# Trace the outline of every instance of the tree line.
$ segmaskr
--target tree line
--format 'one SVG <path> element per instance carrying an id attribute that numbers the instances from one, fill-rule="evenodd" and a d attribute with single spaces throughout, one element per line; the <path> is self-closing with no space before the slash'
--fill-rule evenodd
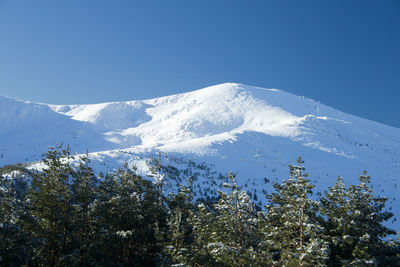
<path id="1" fill-rule="evenodd" d="M 164 194 L 161 178 L 155 183 L 143 178 L 125 164 L 118 171 L 96 176 L 87 156 L 80 157 L 79 162 L 71 156 L 69 149 L 62 146 L 49 149 L 42 163 L 47 167 L 40 171 L 28 171 L 22 166 L 5 166 L 0 170 L 4 173 L 13 170 L 26 174 L 12 177 L 0 175 L 0 266 L 7 266 L 400 266 L 400 238 L 388 238 L 397 233 L 383 224 L 394 216 L 385 209 L 386 198 L 374 196 L 370 178 L 365 171 L 359 178 L 359 184 L 346 186 L 341 178 L 317 198 L 313 194 L 314 185 L 310 182 L 300 157 L 294 166 L 289 165 L 290 173 L 289 178 L 273 185 L 274 191 L 266 194 L 266 205 L 262 207 L 254 203 L 249 195 L 237 185 L 235 176 L 230 172 L 228 182 L 223 184 L 215 199 L 194 199 L 190 176 L 186 185 L 182 185 L 176 193 Z M 161 168 L 156 164 L 152 168 L 156 177 Z"/>

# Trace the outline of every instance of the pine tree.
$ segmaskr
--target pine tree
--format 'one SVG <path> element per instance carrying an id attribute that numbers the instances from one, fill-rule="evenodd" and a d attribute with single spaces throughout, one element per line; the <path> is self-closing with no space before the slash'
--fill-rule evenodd
<path id="1" fill-rule="evenodd" d="M 321 214 L 326 217 L 326 221 L 323 222 L 325 228 L 326 228 L 328 239 L 330 243 L 330 257 L 327 263 L 330 266 L 340 266 L 349 263 L 348 259 L 351 258 L 351 251 L 348 246 L 348 237 L 347 233 L 351 226 L 349 219 L 347 215 L 350 212 L 347 199 L 347 190 L 342 178 L 338 177 L 334 186 L 329 188 L 329 191 L 325 192 L 326 197 L 321 197 Z"/>
<path id="2" fill-rule="evenodd" d="M 96 261 L 99 265 L 106 266 L 112 266 L 117 264 L 114 259 L 118 257 L 113 255 L 117 254 L 117 250 L 114 246 L 113 239 L 114 235 L 113 232 L 114 216 L 118 216 L 118 204 L 112 199 L 117 197 L 119 193 L 119 182 L 115 175 L 106 172 L 103 179 L 100 183 L 97 190 L 96 198 L 93 204 L 94 214 L 100 232 L 95 237 L 94 249 L 96 252 Z"/>
<path id="3" fill-rule="evenodd" d="M 28 229 L 37 242 L 37 246 L 35 252 L 37 263 L 52 266 L 60 265 L 68 254 L 72 253 L 71 244 L 72 246 L 71 233 L 72 229 L 71 222 L 73 206 L 72 201 L 72 195 L 70 185 L 74 172 L 70 162 L 71 158 L 69 148 L 63 149 L 61 145 L 54 148 L 50 148 L 43 160 L 45 167 L 42 172 L 37 171 L 33 173 L 33 177 L 32 184 L 28 192 L 26 197 L 29 204 L 29 216 L 25 218 L 24 226 Z"/>
<path id="4" fill-rule="evenodd" d="M 227 266 L 227 264 L 222 263 L 218 263 L 214 257 L 209 250 L 210 247 L 208 246 L 211 241 L 210 236 L 217 223 L 216 218 L 215 212 L 212 208 L 208 203 L 200 202 L 194 211 L 190 213 L 188 220 L 189 223 L 192 227 L 192 242 L 190 247 L 188 251 L 183 251 L 186 259 L 185 265 L 192 266 Z"/>
<path id="5" fill-rule="evenodd" d="M 190 247 L 192 244 L 192 226 L 188 220 L 194 209 L 192 187 L 191 179 L 188 179 L 188 186 L 181 185 L 178 194 L 173 194 L 168 200 L 169 213 L 167 221 L 168 229 L 168 240 L 166 250 L 167 254 L 171 257 L 173 263 L 177 264 L 182 263 L 189 262 L 193 255 L 190 255 Z"/>
<path id="6" fill-rule="evenodd" d="M 103 256 L 102 262 L 106 265 L 111 265 L 120 264 L 128 266 L 135 265 L 149 266 L 154 265 L 157 258 L 162 250 L 162 233 L 166 227 L 165 218 L 166 217 L 164 207 L 159 205 L 159 196 L 152 182 L 145 180 L 136 174 L 125 165 L 123 169 L 121 169 L 115 174 L 108 174 L 100 185 L 99 190 L 99 203 L 97 206 L 97 213 L 100 226 L 103 232 L 98 246 Z"/>
<path id="7" fill-rule="evenodd" d="M 193 227 L 194 235 L 201 249 L 205 259 L 208 258 L 209 264 L 232 266 L 244 266 L 261 264 L 257 251 L 258 238 L 257 231 L 257 214 L 255 207 L 247 193 L 239 188 L 235 181 L 235 176 L 230 172 L 229 177 L 232 183 L 223 185 L 231 189 L 231 193 L 226 193 L 219 190 L 219 200 L 214 206 L 212 211 L 208 211 L 204 204 L 199 206 L 199 213 L 194 216 L 193 221 L 194 225 Z"/>
<path id="8" fill-rule="evenodd" d="M 381 239 L 395 232 L 383 225 L 383 222 L 391 218 L 393 214 L 383 210 L 385 206 L 386 198 L 374 197 L 373 191 L 371 185 L 370 177 L 365 171 L 359 178 L 360 184 L 356 185 L 351 185 L 346 189 L 341 178 L 338 178 L 334 187 L 329 188 L 329 191 L 325 192 L 325 197 L 321 198 L 322 207 L 322 214 L 328 217 L 325 224 L 331 241 L 331 258 L 328 262 L 332 266 L 350 265 L 357 266 L 372 266 L 379 263 L 379 258 L 385 254 L 386 246 L 385 242 Z"/>
<path id="9" fill-rule="evenodd" d="M 97 182 L 97 178 L 89 165 L 90 161 L 87 154 L 80 158 L 79 167 L 75 174 L 72 184 L 72 191 L 74 203 L 74 207 L 72 216 L 73 232 L 73 240 L 76 254 L 70 260 L 71 265 L 87 266 L 95 263 L 95 252 L 94 250 L 96 239 L 100 230 L 97 223 L 95 212 Z"/>
<path id="10" fill-rule="evenodd" d="M 0 172 L 0 266 L 20 266 L 28 263 L 30 258 L 32 255 L 32 248 L 29 241 L 31 237 L 19 225 L 20 218 L 25 212 L 25 204 L 24 200 L 27 186 L 27 181 L 25 177 L 19 173 L 11 178 L 9 177 L 3 177 Z"/>
<path id="11" fill-rule="evenodd" d="M 304 163 L 300 157 L 297 161 L 299 166 L 293 166 L 289 165 L 290 171 L 290 178 L 281 184 L 274 183 L 274 187 L 277 192 L 267 196 L 270 204 L 266 206 L 267 212 L 266 220 L 263 231 L 266 243 L 274 245 L 272 250 L 269 246 L 264 246 L 271 251 L 276 251 L 278 255 L 274 256 L 275 262 L 278 266 L 323 266 L 328 256 L 328 244 L 323 238 L 324 230 L 318 221 L 317 214 L 320 203 L 309 198 L 314 187 L 307 178 L 309 174 L 303 173 L 305 169 L 302 165 Z"/>

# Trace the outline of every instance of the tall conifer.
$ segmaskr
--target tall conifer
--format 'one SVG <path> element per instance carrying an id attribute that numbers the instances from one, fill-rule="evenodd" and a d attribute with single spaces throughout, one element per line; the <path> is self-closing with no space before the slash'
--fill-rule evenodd
<path id="1" fill-rule="evenodd" d="M 73 206 L 70 182 L 73 176 L 73 169 L 71 165 L 71 155 L 68 147 L 63 149 L 61 145 L 54 148 L 50 148 L 43 160 L 45 167 L 42 171 L 36 171 L 33 175 L 32 185 L 27 195 L 27 200 L 29 204 L 30 219 L 27 222 L 27 227 L 30 231 L 32 235 L 40 241 L 35 249 L 38 263 L 50 266 L 54 266 L 62 264 L 66 255 L 72 253 L 71 247 L 72 243 L 71 236 L 72 226 L 71 222 Z"/>
<path id="2" fill-rule="evenodd" d="M 326 216 L 326 221 L 325 226 L 328 231 L 331 243 L 331 256 L 329 262 L 331 266 L 349 265 L 360 266 L 372 266 L 380 263 L 380 258 L 385 255 L 386 247 L 385 242 L 381 239 L 395 232 L 382 224 L 394 215 L 384 210 L 385 204 L 387 199 L 374 196 L 371 184 L 370 176 L 364 171 L 359 178 L 360 183 L 357 185 L 351 185 L 346 189 L 342 179 L 338 178 L 334 187 L 332 187 L 325 193 L 325 197 L 321 198 L 322 208 L 322 214 Z"/>
<path id="3" fill-rule="evenodd" d="M 299 166 L 293 166 L 289 165 L 290 171 L 290 178 L 281 184 L 274 183 L 275 192 L 268 196 L 269 202 L 267 206 L 267 220 L 263 231 L 266 242 L 273 243 L 278 255 L 275 259 L 275 264 L 282 266 L 324 266 L 325 262 L 328 257 L 328 244 L 323 238 L 324 230 L 316 218 L 319 205 L 317 201 L 310 199 L 314 185 L 310 183 L 307 173 L 304 173 L 305 168 L 302 166 L 303 162 L 300 157 L 297 161 Z"/>

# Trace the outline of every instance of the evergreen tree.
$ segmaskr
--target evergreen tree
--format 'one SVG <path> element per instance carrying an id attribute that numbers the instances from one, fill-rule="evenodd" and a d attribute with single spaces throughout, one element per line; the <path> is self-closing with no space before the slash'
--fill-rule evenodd
<path id="1" fill-rule="evenodd" d="M 103 256 L 102 262 L 106 265 L 122 264 L 128 266 L 153 266 L 155 263 L 162 249 L 162 234 L 159 234 L 166 228 L 165 217 L 165 210 L 164 206 L 160 206 L 158 200 L 158 194 L 152 182 L 143 179 L 132 171 L 125 164 L 124 169 L 120 169 L 116 174 L 108 174 L 100 185 L 99 190 L 99 203 L 97 206 L 97 213 L 100 226 L 103 232 L 99 243 L 98 248 Z"/>
<path id="2" fill-rule="evenodd" d="M 167 221 L 168 229 L 168 239 L 166 251 L 170 256 L 173 263 L 177 264 L 182 263 L 189 262 L 193 255 L 190 255 L 190 247 L 192 244 L 192 232 L 193 228 L 188 220 L 194 209 L 191 179 L 188 179 L 188 186 L 181 185 L 178 194 L 173 194 L 168 200 L 169 213 Z"/>
<path id="3" fill-rule="evenodd" d="M 387 254 L 385 242 L 381 239 L 395 232 L 383 225 L 383 222 L 391 218 L 393 214 L 383 210 L 385 206 L 386 198 L 374 197 L 373 191 L 371 185 L 370 177 L 365 171 L 359 178 L 360 184 L 355 186 L 351 185 L 346 189 L 341 178 L 338 178 L 334 187 L 329 188 L 329 191 L 325 192 L 325 197 L 321 198 L 322 207 L 322 214 L 328 217 L 325 224 L 331 241 L 331 257 L 328 263 L 332 266 L 352 265 L 355 266 L 365 266 L 379 264 L 381 256 Z"/>
<path id="4" fill-rule="evenodd" d="M 230 173 L 228 178 L 231 180 L 231 184 L 224 185 L 231 188 L 231 194 L 219 191 L 220 198 L 214 206 L 217 217 L 216 232 L 211 234 L 211 243 L 207 247 L 212 248 L 210 252 L 218 262 L 223 262 L 229 265 L 243 266 L 254 265 L 259 261 L 257 253 L 257 245 L 258 241 L 257 230 L 257 214 L 254 203 L 252 203 L 251 198 L 246 192 L 240 189 L 236 183 L 234 174 Z"/>
<path id="5" fill-rule="evenodd" d="M 189 266 L 229 266 L 223 263 L 218 263 L 214 257 L 210 252 L 210 247 L 208 246 L 211 242 L 210 236 L 217 223 L 216 220 L 215 210 L 206 203 L 200 202 L 194 211 L 190 213 L 188 220 L 189 223 L 192 227 L 192 243 L 188 251 L 184 251 L 184 255 L 186 259 L 185 264 Z"/>
<path id="6" fill-rule="evenodd" d="M 350 262 L 348 260 L 351 256 L 351 251 L 347 245 L 347 236 L 348 231 L 351 227 L 350 222 L 347 218 L 347 214 L 350 212 L 347 197 L 347 190 L 342 178 L 338 177 L 334 186 L 329 188 L 329 191 L 325 192 L 326 197 L 321 197 L 321 214 L 327 217 L 323 224 L 326 229 L 330 246 L 330 257 L 327 263 L 330 266 L 341 266 Z"/>
<path id="7" fill-rule="evenodd" d="M 32 184 L 27 194 L 26 198 L 29 204 L 29 216 L 25 217 L 24 225 L 35 239 L 37 247 L 35 249 L 35 257 L 33 260 L 40 264 L 50 266 L 54 266 L 62 264 L 66 257 L 73 252 L 71 236 L 72 226 L 71 222 L 73 206 L 70 182 L 73 176 L 73 169 L 70 162 L 71 158 L 69 148 L 63 149 L 61 145 L 57 147 L 49 149 L 43 162 L 46 167 L 41 171 L 37 171 L 33 173 Z"/>
<path id="8" fill-rule="evenodd" d="M 94 251 L 96 239 L 98 236 L 100 230 L 97 221 L 95 212 L 97 192 L 97 178 L 89 165 L 90 161 L 87 153 L 85 156 L 81 157 L 79 167 L 74 176 L 75 176 L 72 185 L 72 191 L 74 203 L 74 207 L 72 216 L 73 232 L 72 231 L 75 251 L 74 257 L 69 258 L 71 265 L 87 266 L 95 264 L 95 257 L 96 251 Z"/>
<path id="9" fill-rule="evenodd" d="M 3 177 L 0 173 L 0 266 L 20 266 L 28 263 L 30 258 L 32 255 L 32 248 L 29 243 L 30 238 L 29 234 L 22 229 L 19 224 L 20 217 L 25 213 L 25 204 L 24 200 L 26 192 L 27 184 L 26 179 L 20 172 L 12 177 Z"/>
<path id="10" fill-rule="evenodd" d="M 230 266 L 246 266 L 250 265 L 254 266 L 260 264 L 261 262 L 257 252 L 257 245 L 259 241 L 257 233 L 257 214 L 254 203 L 251 202 L 251 198 L 237 186 L 234 175 L 230 172 L 229 177 L 232 183 L 223 185 L 231 189 L 231 193 L 226 193 L 219 190 L 219 200 L 214 206 L 212 211 L 208 211 L 205 205 L 200 205 L 198 213 L 192 218 L 193 226 L 194 236 L 200 247 L 200 254 L 205 256 L 202 258 L 209 260 L 208 265 L 212 264 Z M 202 261 L 197 264 L 201 265 Z"/>
<path id="11" fill-rule="evenodd" d="M 277 251 L 279 255 L 274 257 L 275 263 L 279 266 L 324 266 L 325 262 L 328 257 L 328 244 L 323 238 L 324 230 L 318 221 L 317 214 L 320 203 L 309 198 L 314 187 L 307 178 L 309 174 L 303 173 L 305 169 L 302 165 L 304 163 L 300 157 L 297 161 L 299 166 L 293 166 L 289 165 L 290 171 L 290 178 L 281 184 L 274 183 L 274 187 L 277 192 L 267 196 L 270 204 L 266 206 L 267 212 L 266 221 L 263 228 L 264 239 L 267 244 L 272 244 L 274 248 L 272 251 Z M 271 251 L 270 245 L 265 247 Z"/>

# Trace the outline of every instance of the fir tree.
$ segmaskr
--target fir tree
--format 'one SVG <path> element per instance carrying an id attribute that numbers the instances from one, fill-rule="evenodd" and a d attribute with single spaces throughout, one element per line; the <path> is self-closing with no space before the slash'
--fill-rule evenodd
<path id="1" fill-rule="evenodd" d="M 326 226 L 331 242 L 331 257 L 328 263 L 332 266 L 350 265 L 357 266 L 372 266 L 380 262 L 379 258 L 385 254 L 386 246 L 382 238 L 395 233 L 394 231 L 383 225 L 383 222 L 391 218 L 393 214 L 383 210 L 387 199 L 379 197 L 374 197 L 373 191 L 371 185 L 370 177 L 365 171 L 359 178 L 360 184 L 356 185 L 351 185 L 346 189 L 341 178 L 337 179 L 335 186 L 330 188 L 321 199 L 322 205 L 322 214 L 327 217 Z"/>
<path id="2" fill-rule="evenodd" d="M 185 264 L 189 266 L 227 266 L 227 264 L 222 263 L 218 263 L 214 257 L 210 252 L 210 247 L 208 246 L 210 242 L 210 234 L 212 233 L 212 229 L 215 229 L 216 221 L 215 211 L 205 202 L 200 202 L 194 211 L 190 213 L 188 220 L 189 224 L 191 225 L 193 230 L 192 235 L 192 243 L 189 250 L 184 253 L 186 260 Z"/>
<path id="3" fill-rule="evenodd" d="M 319 206 L 318 202 L 309 198 L 314 187 L 307 178 L 309 174 L 303 173 L 305 169 L 302 165 L 304 163 L 300 157 L 297 161 L 299 166 L 293 166 L 289 165 L 290 171 L 290 178 L 281 184 L 274 183 L 274 187 L 277 192 L 267 196 L 270 204 L 266 207 L 267 211 L 266 221 L 264 225 L 263 230 L 265 241 L 273 246 L 274 250 L 278 252 L 275 264 L 282 266 L 323 266 L 328 256 L 327 242 L 323 240 L 324 229 L 319 223 L 317 217 L 317 213 Z M 271 250 L 270 246 L 265 247 Z"/>
<path id="4" fill-rule="evenodd" d="M 90 161 L 87 153 L 85 156 L 81 157 L 79 167 L 74 176 L 75 176 L 72 185 L 72 190 L 74 203 L 74 207 L 72 216 L 73 232 L 73 240 L 76 251 L 75 256 L 71 258 L 70 263 L 74 265 L 87 266 L 95 263 L 95 257 L 94 244 L 98 235 L 100 230 L 96 220 L 95 209 L 97 189 L 97 178 L 89 165 Z"/>
<path id="5" fill-rule="evenodd" d="M 51 266 L 61 265 L 65 257 L 73 252 L 71 247 L 72 243 L 71 236 L 72 226 L 71 222 L 73 206 L 72 201 L 72 194 L 70 184 L 73 174 L 73 169 L 70 163 L 71 158 L 69 148 L 63 149 L 61 145 L 57 147 L 49 149 L 43 162 L 46 166 L 43 171 L 36 171 L 33 175 L 32 185 L 28 191 L 26 198 L 29 204 L 29 215 L 25 220 L 24 225 L 30 232 L 33 237 L 38 241 L 35 250 L 37 263 Z"/>
<path id="6" fill-rule="evenodd" d="M 252 203 L 251 198 L 246 192 L 240 189 L 236 183 L 234 174 L 230 173 L 228 177 L 231 181 L 231 184 L 224 184 L 232 189 L 230 194 L 219 191 L 220 198 L 214 206 L 217 215 L 216 234 L 212 233 L 211 243 L 208 246 L 213 249 L 209 252 L 216 258 L 217 262 L 223 262 L 232 265 L 240 266 L 253 265 L 259 261 L 256 250 L 258 241 L 257 230 L 257 215 L 254 203 Z"/>
<path id="7" fill-rule="evenodd" d="M 164 206 L 160 205 L 158 201 L 159 195 L 151 182 L 143 179 L 132 171 L 126 165 L 115 174 L 109 174 L 100 185 L 99 190 L 100 193 L 99 198 L 100 203 L 97 206 L 97 213 L 99 217 L 99 223 L 103 232 L 102 235 L 102 240 L 99 244 L 99 248 L 103 255 L 102 262 L 107 265 L 122 264 L 128 266 L 150 266 L 154 265 L 162 249 L 162 233 L 166 227 L 165 222 L 165 213 Z"/>
<path id="8" fill-rule="evenodd" d="M 207 209 L 205 205 L 199 205 L 199 212 L 192 217 L 194 235 L 200 249 L 199 254 L 204 256 L 202 260 L 207 260 L 208 265 L 244 266 L 261 264 L 257 252 L 257 245 L 259 240 L 257 233 L 257 215 L 254 204 L 246 192 L 241 190 L 236 183 L 234 174 L 230 173 L 229 177 L 231 184 L 225 183 L 225 187 L 231 188 L 231 193 L 226 193 L 219 190 L 219 200 L 214 206 L 212 211 Z M 204 264 L 204 262 L 198 262 L 199 265 Z"/>
<path id="9" fill-rule="evenodd" d="M 326 216 L 326 221 L 323 222 L 325 228 L 326 228 L 328 239 L 330 243 L 330 257 L 327 263 L 330 266 L 340 266 L 343 264 L 349 263 L 348 259 L 351 258 L 351 251 L 348 246 L 347 235 L 348 231 L 351 227 L 350 221 L 347 215 L 350 211 L 347 199 L 347 190 L 342 178 L 338 177 L 334 186 L 329 188 L 329 191 L 325 192 L 326 197 L 321 197 L 321 214 Z"/>
<path id="10" fill-rule="evenodd" d="M 190 255 L 190 247 L 193 241 L 192 234 L 193 227 L 188 220 L 194 209 L 192 187 L 191 179 L 188 179 L 188 186 L 181 185 L 178 194 L 173 194 L 168 200 L 169 213 L 168 216 L 167 223 L 169 231 L 167 246 L 166 251 L 170 256 L 173 263 L 177 264 L 182 263 L 189 262 L 193 255 Z"/>
<path id="11" fill-rule="evenodd" d="M 26 207 L 24 200 L 26 192 L 27 184 L 26 178 L 20 173 L 11 177 L 3 177 L 0 173 L 0 266 L 20 266 L 28 263 L 32 254 L 32 248 L 30 245 L 30 235 L 20 227 L 20 218 L 24 215 Z"/>

